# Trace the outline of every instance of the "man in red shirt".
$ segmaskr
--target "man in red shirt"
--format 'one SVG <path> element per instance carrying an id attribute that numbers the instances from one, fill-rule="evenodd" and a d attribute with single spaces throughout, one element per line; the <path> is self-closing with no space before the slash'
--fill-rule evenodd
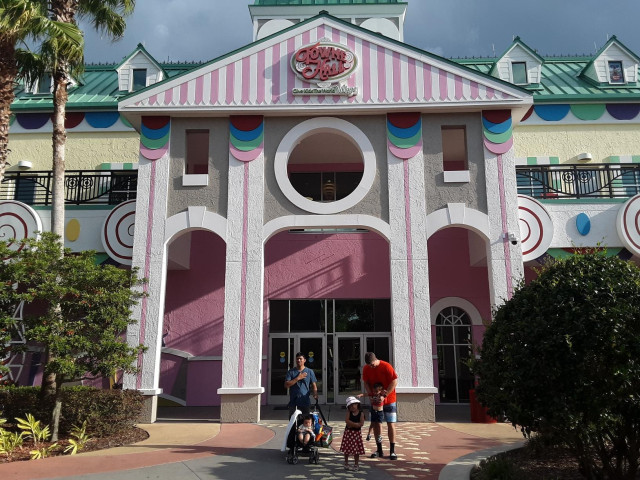
<path id="1" fill-rule="evenodd" d="M 398 382 L 398 377 L 393 367 L 387 362 L 377 359 L 376 355 L 372 352 L 365 353 L 365 362 L 366 364 L 363 368 L 363 381 L 368 395 L 371 397 L 375 394 L 374 384 L 379 383 L 383 385 L 383 394 L 385 398 L 382 411 L 371 411 L 371 423 L 372 423 L 376 440 L 377 451 L 372 454 L 370 458 L 383 458 L 381 427 L 382 422 L 386 421 L 388 429 L 388 436 L 390 444 L 390 449 L 389 460 L 396 460 L 397 456 L 395 452 L 395 424 L 397 420 L 396 395 L 395 389 Z"/>

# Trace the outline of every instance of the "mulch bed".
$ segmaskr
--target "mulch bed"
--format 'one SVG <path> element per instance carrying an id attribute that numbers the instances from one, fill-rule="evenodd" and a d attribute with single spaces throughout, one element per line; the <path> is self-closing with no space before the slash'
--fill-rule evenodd
<path id="1" fill-rule="evenodd" d="M 577 461 L 571 456 L 567 450 L 559 448 L 552 448 L 546 449 L 541 453 L 536 454 L 525 448 L 505 452 L 503 455 L 514 463 L 519 468 L 519 480 L 538 480 L 543 479 L 566 480 L 584 480 L 584 478 L 580 473 Z"/>
<path id="2" fill-rule="evenodd" d="M 148 432 L 137 427 L 133 427 L 129 429 L 107 437 L 97 438 L 90 438 L 82 451 L 78 453 L 100 450 L 120 446 L 133 444 L 139 442 L 148 438 Z M 21 448 L 15 450 L 9 458 L 5 454 L 0 455 L 0 464 L 17 461 L 30 460 L 30 450 L 33 450 L 33 443 L 29 441 L 25 440 Z M 69 445 L 68 439 L 65 437 L 58 442 L 58 447 L 52 452 L 50 456 L 68 455 L 68 453 L 64 453 L 64 449 Z M 41 446 L 49 446 L 53 442 L 43 442 Z"/>

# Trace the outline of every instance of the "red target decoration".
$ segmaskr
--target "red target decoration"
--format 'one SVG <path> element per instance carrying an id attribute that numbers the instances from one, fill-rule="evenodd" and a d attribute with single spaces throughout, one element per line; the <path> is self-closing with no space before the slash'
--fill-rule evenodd
<path id="1" fill-rule="evenodd" d="M 553 238 L 553 223 L 546 209 L 537 201 L 530 197 L 522 195 L 518 195 L 518 211 L 521 245 L 523 257 L 523 261 L 535 260 L 544 254 L 550 246 Z"/>
<path id="2" fill-rule="evenodd" d="M 640 256 L 640 228 L 639 224 L 640 216 L 640 195 L 636 195 L 628 200 L 619 210 L 616 223 L 618 234 L 625 248 L 635 255 Z"/>
<path id="3" fill-rule="evenodd" d="M 42 223 L 40 218 L 34 209 L 27 205 L 17 201 L 7 200 L 9 201 L 0 201 L 0 240 L 6 241 L 11 249 L 18 250 L 22 248 L 22 241 L 30 237 L 35 237 L 37 232 L 42 232 Z"/>
<path id="4" fill-rule="evenodd" d="M 113 209 L 106 218 L 104 223 L 101 237 L 103 246 L 110 258 L 119 263 L 125 265 L 131 265 L 132 261 L 136 200 L 130 200 L 120 204 Z"/>

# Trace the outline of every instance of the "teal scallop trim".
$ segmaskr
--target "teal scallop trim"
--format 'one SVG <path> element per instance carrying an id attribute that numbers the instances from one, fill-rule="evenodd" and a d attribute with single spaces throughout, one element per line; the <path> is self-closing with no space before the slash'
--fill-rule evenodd
<path id="1" fill-rule="evenodd" d="M 606 106 L 603 104 L 576 104 L 570 106 L 571 113 L 576 117 L 581 120 L 585 121 L 592 120 L 597 120 L 602 117 L 606 110 Z"/>
<path id="2" fill-rule="evenodd" d="M 498 144 L 502 144 L 508 141 L 512 136 L 512 130 L 510 129 L 505 132 L 500 134 L 496 134 L 492 133 L 485 129 L 483 129 L 484 135 L 486 139 L 493 143 Z"/>
<path id="3" fill-rule="evenodd" d="M 141 143 L 146 147 L 153 150 L 159 149 L 165 146 L 168 142 L 170 136 L 170 132 L 164 136 L 158 139 L 151 139 L 142 135 L 140 139 Z"/>
<path id="4" fill-rule="evenodd" d="M 420 128 L 417 133 L 411 137 L 407 138 L 401 138 L 394 135 L 388 130 L 388 138 L 391 143 L 395 146 L 399 148 L 403 148 L 404 149 L 414 147 L 419 141 L 422 136 L 422 132 Z"/>

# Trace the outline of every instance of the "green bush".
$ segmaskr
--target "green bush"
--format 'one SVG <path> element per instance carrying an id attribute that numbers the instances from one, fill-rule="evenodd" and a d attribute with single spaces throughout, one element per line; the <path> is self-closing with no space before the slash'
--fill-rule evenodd
<path id="1" fill-rule="evenodd" d="M 74 425 L 81 425 L 86 419 L 87 423 L 87 433 L 94 437 L 104 437 L 132 427 L 141 413 L 143 405 L 143 397 L 139 392 L 132 390 L 106 390 L 89 387 L 63 387 L 62 391 L 63 407 L 61 415 L 60 430 L 60 435 L 69 435 L 73 429 Z M 3 417 L 13 423 L 15 418 L 25 418 L 28 413 L 33 415 L 44 423 L 48 423 L 50 409 L 39 404 L 39 387 L 2 387 L 0 391 L 0 411 L 3 411 Z"/>
<path id="2" fill-rule="evenodd" d="M 495 455 L 481 461 L 479 465 L 473 470 L 471 479 L 475 480 L 517 480 L 520 478 L 518 468 L 507 458 L 501 455 Z"/>
<path id="3" fill-rule="evenodd" d="M 546 268 L 528 285 L 520 287 L 509 300 L 497 308 L 493 321 L 485 333 L 479 361 L 474 362 L 473 370 L 479 377 L 478 398 L 492 416 L 504 415 L 515 425 L 522 426 L 524 433 L 543 432 L 546 437 L 563 442 L 571 448 L 586 478 L 636 478 L 640 456 L 640 303 L 640 267 L 596 251 L 555 262 Z"/>

